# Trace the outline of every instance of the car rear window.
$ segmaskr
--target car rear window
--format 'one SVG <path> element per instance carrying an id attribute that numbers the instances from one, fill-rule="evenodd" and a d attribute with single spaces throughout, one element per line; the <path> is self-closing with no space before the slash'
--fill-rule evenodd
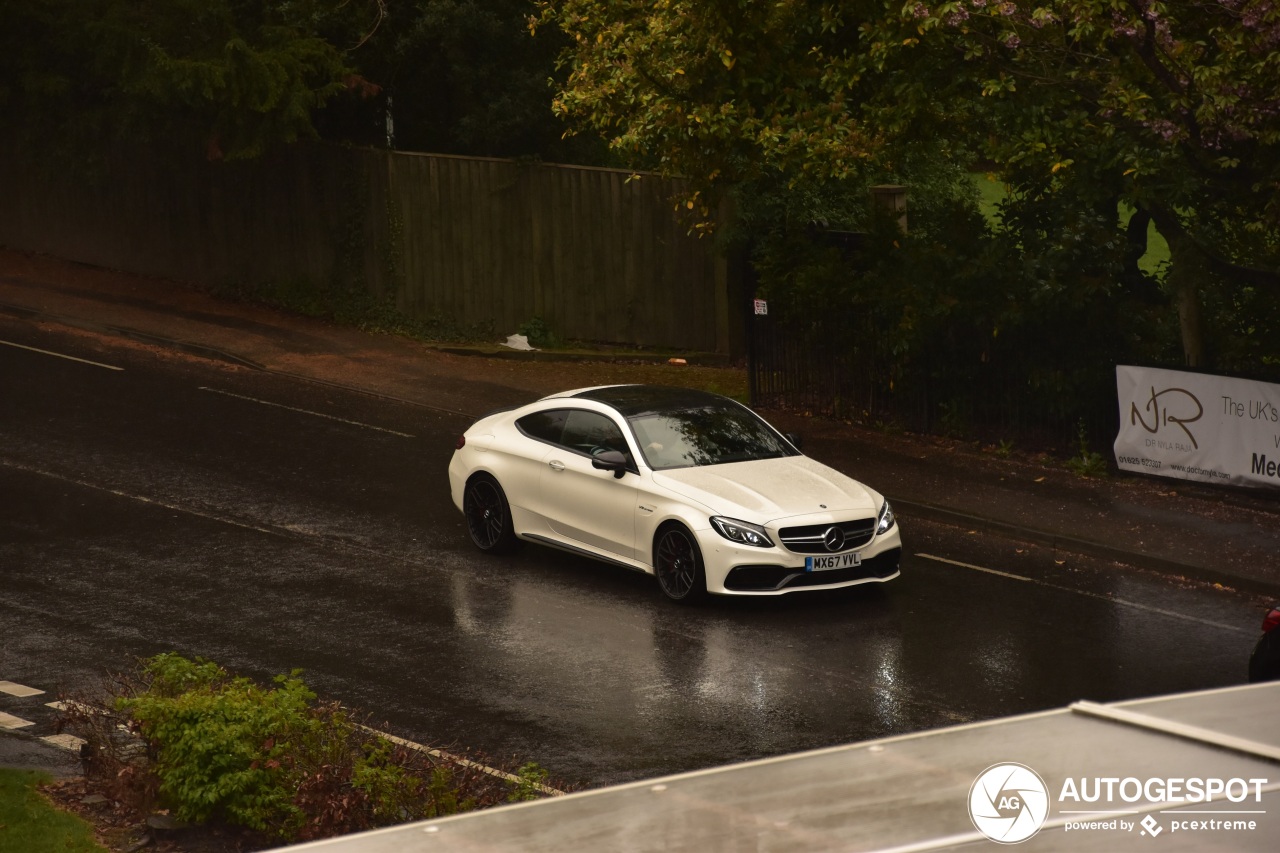
<path id="1" fill-rule="evenodd" d="M 518 419 L 516 423 L 521 431 L 532 438 L 558 445 L 562 444 L 564 429 L 569 413 L 568 409 L 559 409 L 534 413 Z"/>

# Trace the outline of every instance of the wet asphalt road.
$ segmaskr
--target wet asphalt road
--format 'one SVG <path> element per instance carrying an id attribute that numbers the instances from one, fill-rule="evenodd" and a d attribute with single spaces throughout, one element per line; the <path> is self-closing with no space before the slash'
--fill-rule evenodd
<path id="1" fill-rule="evenodd" d="M 887 585 L 778 599 L 718 600 L 694 610 L 665 603 L 650 578 L 531 546 L 504 560 L 473 551 L 448 496 L 445 468 L 464 420 L 445 397 L 436 411 L 246 369 L 115 346 L 0 318 L 0 679 L 75 693 L 142 657 L 169 650 L 209 659 L 261 680 L 298 667 L 316 692 L 365 711 L 403 737 L 544 764 L 557 778 L 586 785 L 613 782 L 1063 705 L 1080 698 L 1104 701 L 1240 683 L 1261 612 L 1256 599 L 1081 560 L 1062 565 L 1030 546 L 903 517 L 903 577 Z"/>

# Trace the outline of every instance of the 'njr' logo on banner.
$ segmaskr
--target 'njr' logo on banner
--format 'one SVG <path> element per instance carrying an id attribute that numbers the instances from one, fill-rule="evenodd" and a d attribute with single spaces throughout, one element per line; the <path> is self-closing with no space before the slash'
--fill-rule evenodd
<path id="1" fill-rule="evenodd" d="M 1151 395 L 1143 410 L 1154 420 L 1148 425 L 1147 418 L 1139 409 L 1136 403 L 1131 403 L 1130 421 L 1132 425 L 1140 424 L 1149 433 L 1157 433 L 1162 426 L 1172 423 L 1182 429 L 1194 447 L 1198 450 L 1198 442 L 1187 425 L 1197 421 L 1203 416 L 1203 407 L 1198 399 L 1189 391 L 1179 388 L 1170 388 L 1157 392 L 1153 385 Z"/>

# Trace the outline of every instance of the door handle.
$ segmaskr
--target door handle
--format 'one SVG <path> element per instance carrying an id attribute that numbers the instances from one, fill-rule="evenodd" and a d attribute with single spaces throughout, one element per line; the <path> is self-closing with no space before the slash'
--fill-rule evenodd
<path id="1" fill-rule="evenodd" d="M 564 463 L 558 460 L 553 460 L 548 462 L 549 467 L 554 471 L 563 471 L 565 467 Z"/>

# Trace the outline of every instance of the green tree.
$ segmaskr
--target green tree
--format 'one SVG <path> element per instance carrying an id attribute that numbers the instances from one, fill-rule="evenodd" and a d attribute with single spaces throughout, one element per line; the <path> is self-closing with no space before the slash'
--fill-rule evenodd
<path id="1" fill-rule="evenodd" d="M 343 113 L 335 118 L 346 126 L 332 126 L 332 132 L 363 141 L 382 143 L 386 135 L 383 105 L 389 102 L 396 147 L 408 150 L 491 156 L 537 156 L 543 159 L 599 161 L 606 153 L 590 136 L 564 140 L 566 125 L 551 112 L 556 58 L 568 41 L 558 29 L 548 28 L 531 37 L 527 21 L 533 9 L 531 0 L 419 0 L 389 6 L 387 16 L 358 58 L 362 75 L 377 82 L 389 101 L 365 102 L 347 96 L 339 100 Z"/>
<path id="2" fill-rule="evenodd" d="M 1225 275 L 1273 289 L 1280 281 L 1280 7 L 1271 0 L 1050 0 L 950 0 L 941 3 L 801 0 L 764 4 L 740 0 L 629 0 L 545 0 L 540 20 L 559 24 L 574 40 L 563 59 L 569 71 L 556 110 L 606 134 L 614 147 L 642 162 L 689 176 L 696 196 L 772 173 L 792 183 L 848 178 L 871 161 L 891 166 L 906 141 L 930 139 L 940 158 L 986 158 L 1012 187 L 1023 211 L 1040 202 L 1077 205 L 1077 221 L 1097 213 L 1122 240 L 1121 202 L 1137 211 L 1130 230 L 1141 235 L 1152 219 L 1170 244 L 1172 257 L 1166 283 L 1180 314 L 1185 360 L 1192 365 L 1205 362 L 1203 287 Z"/>
<path id="3" fill-rule="evenodd" d="M 216 160 L 256 157 L 272 146 L 317 137 L 333 141 L 383 145 L 393 133 L 397 147 L 446 153 L 536 157 L 600 164 L 608 152 L 588 134 L 565 140 L 565 124 L 551 112 L 556 57 L 568 38 L 554 27 L 530 37 L 531 0 L 422 0 L 392 4 L 382 0 L 175 0 L 161 4 L 114 0 L 42 0 L 0 4 L 0 105 L 32 144 L 61 146 L 72 159 L 94 154 L 107 140 L 152 140 L 199 151 Z"/>
<path id="4" fill-rule="evenodd" d="M 40 144 L 63 144 L 87 152 L 114 138 L 147 138 L 202 146 L 211 158 L 254 157 L 271 145 L 314 136 L 313 113 L 338 93 L 351 89 L 372 90 L 356 72 L 351 54 L 379 24 L 384 12 L 383 0 L 307 0 L 263 3 L 244 0 L 174 0 L 161 4 L 108 0 L 47 0 L 37 3 L 5 3 L 0 12 L 0 102 Z"/>
<path id="5" fill-rule="evenodd" d="M 896 37 L 885 39 L 901 54 L 925 44 L 948 44 L 960 62 L 955 95 L 980 103 L 1000 132 L 989 137 L 984 151 L 1033 193 L 1049 195 L 1065 185 L 1092 186 L 1095 205 L 1130 204 L 1137 212 L 1135 229 L 1152 219 L 1170 245 L 1171 262 L 1166 283 L 1178 307 L 1185 361 L 1193 366 L 1205 363 L 1204 287 L 1224 276 L 1272 289 L 1280 285 L 1280 50 L 1280 7 L 1269 0 L 1061 0 L 1047 3 L 976 0 L 931 4 L 911 2 L 904 7 Z"/>
<path id="6" fill-rule="evenodd" d="M 559 26 L 573 41 L 562 57 L 567 77 L 554 106 L 557 113 L 603 135 L 618 155 L 628 163 L 686 177 L 691 188 L 685 205 L 707 220 L 722 189 L 753 181 L 843 178 L 854 175 L 882 143 L 881 129 L 863 124 L 857 111 L 863 88 L 851 84 L 842 71 L 857 50 L 858 28 L 878 5 L 866 2 L 837 5 L 794 0 L 766 3 L 731 0 L 547 0 L 540 4 L 539 24 Z"/>

